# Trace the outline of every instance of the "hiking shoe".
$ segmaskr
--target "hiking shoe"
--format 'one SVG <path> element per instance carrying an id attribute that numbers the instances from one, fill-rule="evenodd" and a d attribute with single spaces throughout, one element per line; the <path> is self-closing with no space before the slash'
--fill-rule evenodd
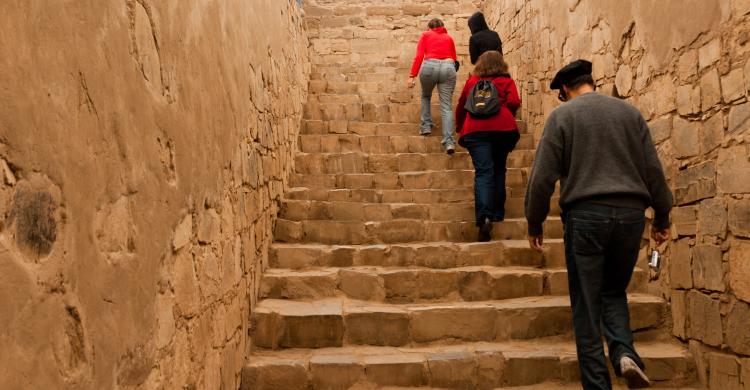
<path id="1" fill-rule="evenodd" d="M 455 147 L 451 145 L 446 148 L 446 153 L 449 155 L 453 155 L 455 152 Z"/>
<path id="2" fill-rule="evenodd" d="M 478 238 L 477 241 L 480 242 L 487 242 L 491 240 L 491 232 L 493 228 L 493 225 L 489 218 L 485 218 L 482 224 L 479 228 Z"/>
<path id="3" fill-rule="evenodd" d="M 650 382 L 648 378 L 638 365 L 634 361 L 633 359 L 627 356 L 623 356 L 620 360 L 620 369 L 622 376 L 626 379 L 628 388 L 634 389 L 650 387 Z"/>
<path id="4" fill-rule="evenodd" d="M 420 131 L 419 135 L 420 134 L 422 136 L 427 136 L 431 135 L 431 131 L 429 130 L 425 131 Z"/>

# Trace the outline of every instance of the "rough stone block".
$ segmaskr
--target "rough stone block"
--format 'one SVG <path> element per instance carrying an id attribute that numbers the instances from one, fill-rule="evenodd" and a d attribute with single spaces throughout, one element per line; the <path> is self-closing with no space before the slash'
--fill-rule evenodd
<path id="1" fill-rule="evenodd" d="M 745 355 L 750 355 L 750 332 L 747 331 L 747 324 L 750 323 L 750 306 L 744 302 L 738 301 L 731 308 L 724 321 L 725 328 L 724 329 L 726 342 L 733 352 Z"/>
<path id="2" fill-rule="evenodd" d="M 701 70 L 712 65 L 717 62 L 720 58 L 721 54 L 721 38 L 716 38 L 700 48 L 698 51 L 698 62 Z"/>
<path id="3" fill-rule="evenodd" d="M 473 354 L 468 352 L 463 353 L 459 352 L 451 353 L 435 354 L 428 357 L 427 363 L 431 386 L 439 388 L 464 389 L 468 389 L 475 388 L 474 381 L 476 374 L 476 365 Z"/>
<path id="4" fill-rule="evenodd" d="M 714 115 L 705 122 L 704 123 L 701 130 L 701 148 L 703 155 L 707 154 L 719 146 L 720 146 L 724 138 L 724 115 L 720 112 Z"/>
<path id="5" fill-rule="evenodd" d="M 729 281 L 735 295 L 746 302 L 750 302 L 750 243 L 743 241 L 737 240 L 732 242 L 729 257 L 730 268 L 729 273 Z"/>
<path id="6" fill-rule="evenodd" d="M 677 204 L 685 204 L 694 202 L 703 199 L 716 196 L 716 163 L 712 161 L 708 161 L 697 165 L 691 166 L 678 172 L 675 179 L 675 200 Z"/>
<path id="7" fill-rule="evenodd" d="M 413 341 L 418 342 L 428 342 L 448 338 L 454 338 L 469 341 L 491 340 L 494 332 L 496 312 L 492 307 L 478 307 L 476 308 L 456 308 L 446 309 L 434 308 L 414 310 L 412 314 L 411 332 Z"/>
<path id="8" fill-rule="evenodd" d="M 726 103 L 730 103 L 745 96 L 746 91 L 745 88 L 744 74 L 743 69 L 737 68 L 721 78 L 721 84 L 723 100 Z"/>
<path id="9" fill-rule="evenodd" d="M 367 380 L 382 386 L 395 386 L 414 387 L 426 385 L 429 379 L 426 368 L 426 363 L 424 357 L 420 355 L 394 355 L 390 356 L 373 356 L 365 358 L 365 369 Z"/>
<path id="10" fill-rule="evenodd" d="M 745 103 L 738 105 L 734 106 L 730 109 L 728 119 L 728 132 L 733 133 L 740 133 L 747 130 L 750 125 L 749 120 L 750 122 L 750 103 Z"/>
<path id="11" fill-rule="evenodd" d="M 715 291 L 724 291 L 724 274 L 722 261 L 723 255 L 720 247 L 709 245 L 696 245 L 693 249 L 693 280 L 696 288 Z"/>
<path id="12" fill-rule="evenodd" d="M 671 136 L 673 125 L 673 118 L 671 115 L 658 118 L 649 123 L 649 126 L 652 139 L 655 144 L 660 143 L 667 139 Z"/>
<path id="13" fill-rule="evenodd" d="M 696 156 L 700 153 L 700 122 L 687 121 L 681 118 L 674 118 L 674 127 L 672 130 L 672 144 L 674 147 L 676 156 L 679 158 L 684 158 Z"/>
<path id="14" fill-rule="evenodd" d="M 524 386 L 553 381 L 559 378 L 561 374 L 560 367 L 560 359 L 556 356 L 546 356 L 542 353 L 528 352 L 515 352 L 504 354 L 506 358 L 503 381 L 505 386 Z"/>
<path id="15" fill-rule="evenodd" d="M 697 214 L 698 208 L 695 206 L 685 206 L 683 207 L 675 207 L 672 211 L 672 223 L 676 233 L 680 236 L 695 236 L 697 229 L 697 221 L 698 223 Z"/>
<path id="16" fill-rule="evenodd" d="M 720 191 L 724 193 L 750 193 L 750 180 L 746 179 L 750 176 L 750 152 L 747 145 L 737 145 L 719 150 L 717 166 L 718 173 L 717 178 L 717 186 Z"/>
<path id="17" fill-rule="evenodd" d="M 687 333 L 688 337 L 699 340 L 709 345 L 716 346 L 720 346 L 723 338 L 722 329 L 722 322 L 719 301 L 712 299 L 708 296 L 696 291 L 691 291 L 687 294 L 688 304 L 688 324 Z"/>
<path id="18" fill-rule="evenodd" d="M 728 222 L 729 228 L 736 237 L 750 237 L 750 199 L 741 199 L 739 200 L 730 200 L 729 203 Z"/>
<path id="19" fill-rule="evenodd" d="M 728 216 L 726 206 L 723 199 L 717 198 L 703 200 L 698 207 L 698 230 L 702 236 L 714 236 L 722 238 L 726 236 Z"/>
<path id="20" fill-rule="evenodd" d="M 314 388 L 319 389 L 344 390 L 348 389 L 364 377 L 364 368 L 363 364 L 359 362 L 359 358 L 355 356 L 340 356 L 315 356 L 310 359 L 310 369 L 312 377 L 312 384 Z"/>
<path id="21" fill-rule="evenodd" d="M 362 307 L 347 313 L 345 318 L 346 334 L 347 342 L 353 344 L 392 346 L 402 346 L 408 344 L 409 340 L 409 316 L 407 312 L 398 308 L 390 309 L 386 309 L 381 307 L 370 309 L 367 307 Z"/>
<path id="22" fill-rule="evenodd" d="M 707 111 L 714 106 L 720 103 L 722 98 L 720 84 L 718 69 L 713 69 L 706 74 L 700 79 L 701 97 L 701 108 L 703 111 Z"/>
<path id="23" fill-rule="evenodd" d="M 676 102 L 679 115 L 691 115 L 700 112 L 701 108 L 701 90 L 699 86 L 688 85 L 684 85 L 677 88 Z"/>
<path id="24" fill-rule="evenodd" d="M 304 361 L 300 360 L 283 360 L 267 364 L 251 364 L 243 368 L 242 373 L 241 390 L 274 390 L 279 389 L 300 390 L 304 390 L 308 388 L 308 382 L 306 365 Z"/>
<path id="25" fill-rule="evenodd" d="M 692 267 L 690 245 L 688 239 L 682 239 L 672 244 L 669 260 L 669 266 L 671 287 L 689 289 L 693 287 L 692 275 L 691 271 Z"/>
<path id="26" fill-rule="evenodd" d="M 740 374 L 740 368 L 736 356 L 715 352 L 711 352 L 708 357 L 710 377 L 709 375 L 709 388 L 713 389 L 742 390 Z"/>
<path id="27" fill-rule="evenodd" d="M 687 337 L 686 327 L 687 323 L 687 303 L 686 292 L 681 290 L 672 290 L 671 295 L 670 305 L 673 321 L 673 335 L 681 339 L 685 340 Z"/>

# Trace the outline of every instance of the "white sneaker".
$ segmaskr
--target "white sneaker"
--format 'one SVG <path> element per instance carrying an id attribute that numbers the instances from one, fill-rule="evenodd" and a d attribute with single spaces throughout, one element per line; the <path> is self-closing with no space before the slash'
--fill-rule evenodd
<path id="1" fill-rule="evenodd" d="M 451 145 L 446 148 L 446 153 L 449 155 L 453 155 L 455 152 L 455 147 L 452 145 Z"/>
<path id="2" fill-rule="evenodd" d="M 628 388 L 634 389 L 650 387 L 651 384 L 648 378 L 638 365 L 634 361 L 633 359 L 627 356 L 623 356 L 620 360 L 620 369 L 622 376 L 626 379 Z"/>

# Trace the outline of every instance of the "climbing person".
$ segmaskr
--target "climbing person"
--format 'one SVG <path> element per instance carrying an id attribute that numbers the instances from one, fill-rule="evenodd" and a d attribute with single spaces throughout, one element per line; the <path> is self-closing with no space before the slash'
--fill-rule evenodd
<path id="1" fill-rule="evenodd" d="M 422 34 L 417 46 L 416 55 L 414 59 L 407 85 L 410 89 L 415 86 L 415 79 L 418 74 L 422 90 L 421 101 L 421 118 L 420 135 L 430 135 L 434 126 L 431 113 L 431 99 L 433 90 L 437 87 L 440 103 L 443 137 L 441 142 L 443 147 L 448 154 L 453 154 L 455 150 L 455 141 L 452 134 L 453 126 L 452 95 L 455 89 L 458 64 L 455 45 L 454 41 L 447 31 L 442 20 L 436 18 L 431 20 L 428 25 L 429 30 Z"/>
<path id="2" fill-rule="evenodd" d="M 498 33 L 490 29 L 482 12 L 475 12 L 468 20 L 468 25 L 472 34 L 469 41 L 469 50 L 471 63 L 475 64 L 480 56 L 487 51 L 497 51 L 503 54 L 502 46 L 502 42 Z"/>
<path id="3" fill-rule="evenodd" d="M 499 51 L 488 51 L 481 55 L 471 76 L 467 81 L 460 96 L 456 110 L 456 130 L 459 135 L 459 144 L 469 151 L 475 170 L 474 190 L 475 194 L 475 212 L 476 224 L 479 229 L 478 241 L 489 241 L 493 222 L 504 221 L 505 213 L 506 189 L 505 184 L 506 164 L 508 155 L 515 147 L 520 137 L 515 116 L 521 102 L 515 83 L 508 72 L 508 65 Z"/>
<path id="4" fill-rule="evenodd" d="M 559 91 L 559 99 L 565 103 L 552 111 L 547 119 L 538 147 L 526 193 L 525 208 L 530 246 L 539 252 L 543 250 L 543 223 L 548 214 L 555 183 L 560 180 L 560 202 L 564 227 L 564 242 L 574 329 L 581 379 L 584 389 L 612 389 L 611 381 L 601 340 L 601 327 L 608 345 L 609 358 L 616 374 L 625 378 L 630 389 L 650 386 L 643 362 L 634 348 L 626 291 L 637 260 L 645 223 L 645 209 L 652 206 L 654 213 L 650 236 L 659 244 L 670 236 L 669 216 L 673 200 L 646 122 L 638 110 L 624 101 L 595 92 L 591 62 L 579 59 L 562 68 L 553 79 L 550 88 Z"/>

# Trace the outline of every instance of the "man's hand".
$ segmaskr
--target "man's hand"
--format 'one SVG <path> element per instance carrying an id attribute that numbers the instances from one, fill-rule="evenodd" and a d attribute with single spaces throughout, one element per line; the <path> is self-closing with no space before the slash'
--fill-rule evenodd
<path id="1" fill-rule="evenodd" d="M 657 243 L 655 244 L 659 245 L 670 238 L 670 230 L 669 228 L 662 230 L 657 229 L 652 226 L 651 229 L 651 235 L 652 239 Z"/>
<path id="2" fill-rule="evenodd" d="M 538 252 L 543 252 L 543 237 L 542 235 L 536 236 L 529 235 L 528 238 L 529 244 L 532 249 Z"/>
<path id="3" fill-rule="evenodd" d="M 413 88 L 415 85 L 416 84 L 415 79 L 414 77 L 410 77 L 407 81 L 407 88 Z"/>

